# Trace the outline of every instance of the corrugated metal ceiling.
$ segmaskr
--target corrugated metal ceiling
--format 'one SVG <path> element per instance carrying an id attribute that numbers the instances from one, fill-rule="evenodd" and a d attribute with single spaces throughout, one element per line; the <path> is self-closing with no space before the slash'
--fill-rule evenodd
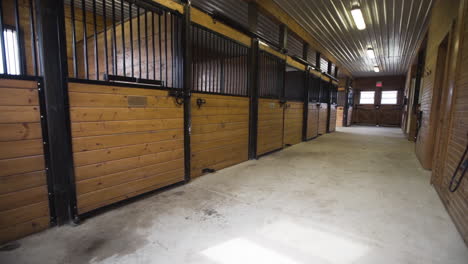
<path id="1" fill-rule="evenodd" d="M 352 0 L 273 0 L 279 5 L 326 48 L 335 58 L 349 70 L 354 77 L 393 75 L 405 75 L 409 66 L 411 57 L 416 51 L 417 46 L 422 40 L 429 13 L 433 0 L 360 0 L 361 7 L 366 24 L 366 30 L 360 31 L 356 28 L 350 12 Z M 369 59 L 366 55 L 366 47 L 371 44 L 376 54 L 376 59 Z M 379 64 L 381 73 L 373 73 L 373 64 Z"/>

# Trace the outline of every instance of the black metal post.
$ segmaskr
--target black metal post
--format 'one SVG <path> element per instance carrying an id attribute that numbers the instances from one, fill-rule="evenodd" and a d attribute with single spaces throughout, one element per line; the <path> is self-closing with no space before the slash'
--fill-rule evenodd
<path id="1" fill-rule="evenodd" d="M 190 181 L 191 177 L 191 147 L 190 143 L 191 139 L 191 107 L 192 73 L 192 46 L 191 29 L 190 31 L 191 23 L 191 1 L 187 0 L 184 9 L 184 22 L 182 38 L 183 52 L 183 62 L 184 84 L 183 90 L 184 98 L 184 156 L 185 178 L 185 182 Z"/>
<path id="2" fill-rule="evenodd" d="M 349 99 L 348 101 L 349 93 L 349 79 L 347 76 L 345 83 L 345 101 L 343 113 L 343 126 L 346 127 L 348 126 L 348 121 L 347 123 L 349 111 Z"/>
<path id="3" fill-rule="evenodd" d="M 308 54 L 309 44 L 305 42 L 303 44 L 303 49 L 302 56 L 303 60 L 307 61 Z"/>
<path id="4" fill-rule="evenodd" d="M 321 68 L 321 64 L 320 61 L 321 57 L 321 53 L 319 52 L 317 52 L 316 55 L 316 65 L 315 65 L 318 70 L 322 69 Z"/>
<path id="5" fill-rule="evenodd" d="M 3 73 L 1 74 L 8 74 L 7 61 L 6 56 L 6 52 L 4 36 L 3 31 L 4 33 L 4 20 L 3 22 L 4 17 L 3 10 L 2 1 L 0 1 L 0 32 L 1 32 L 0 36 L 0 40 L 2 59 Z"/>
<path id="6" fill-rule="evenodd" d="M 332 80 L 330 77 L 330 82 L 329 80 L 327 95 L 328 93 L 327 104 L 327 121 L 326 132 L 329 133 L 330 133 L 330 127 L 331 115 L 331 111 L 332 89 Z M 331 62 L 329 62 L 328 67 L 330 70 L 331 68 Z"/>
<path id="7" fill-rule="evenodd" d="M 308 114 L 309 96 L 309 66 L 304 73 L 304 95 L 303 102 L 304 100 L 303 113 L 303 125 L 302 136 L 302 140 L 305 141 L 307 140 L 308 118 Z"/>
<path id="8" fill-rule="evenodd" d="M 24 44 L 23 33 L 21 29 L 20 22 L 20 17 L 18 0 L 15 0 L 15 24 L 17 36 L 18 50 L 20 65 L 20 74 L 25 75 L 27 75 L 26 68 L 26 60 L 24 54 Z"/>
<path id="9" fill-rule="evenodd" d="M 330 76 L 332 72 L 332 62 L 330 61 L 328 61 L 327 70 L 327 72 Z"/>
<path id="10" fill-rule="evenodd" d="M 279 41 L 280 47 L 281 52 L 286 53 L 287 51 L 287 45 L 288 33 L 288 29 L 286 25 L 285 24 L 281 24 L 280 27 Z"/>
<path id="11" fill-rule="evenodd" d="M 248 85 L 250 101 L 249 106 L 249 159 L 257 159 L 257 141 L 258 119 L 259 88 L 258 76 L 259 64 L 259 40 L 252 37 L 249 57 L 248 72 L 248 79 L 249 77 Z"/>
<path id="12" fill-rule="evenodd" d="M 67 82 L 68 71 L 67 64 L 67 55 L 65 31 L 64 1 L 50 0 L 36 0 L 37 25 L 39 41 L 40 57 L 41 68 L 43 69 L 43 83 L 46 106 L 47 120 L 49 139 L 48 145 L 49 153 L 49 161 L 50 167 L 48 169 L 49 175 L 53 184 L 54 200 L 54 204 L 50 205 L 55 207 L 58 225 L 63 224 L 77 217 L 76 197 L 73 160 L 72 151 Z"/>
<path id="13" fill-rule="evenodd" d="M 335 65 L 335 69 L 334 76 L 335 78 L 339 78 L 338 77 L 339 68 L 336 66 Z"/>

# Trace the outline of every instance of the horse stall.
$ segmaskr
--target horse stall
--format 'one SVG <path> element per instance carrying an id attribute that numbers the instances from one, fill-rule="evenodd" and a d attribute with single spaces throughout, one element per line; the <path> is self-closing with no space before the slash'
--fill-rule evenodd
<path id="1" fill-rule="evenodd" d="M 130 1 L 102 1 L 100 5 L 95 1 L 78 2 L 71 0 L 65 15 L 69 20 L 67 31 L 68 54 L 70 69 L 68 89 L 76 194 L 76 215 L 82 215 L 91 211 L 141 194 L 184 181 L 184 118 L 183 101 L 175 95 L 182 90 L 183 83 L 181 30 L 183 18 L 180 14 L 171 12 L 155 5 L 140 5 Z"/>
<path id="2" fill-rule="evenodd" d="M 335 83 L 329 83 L 330 91 L 329 117 L 328 132 L 330 133 L 335 131 L 336 130 L 337 110 L 337 89 L 338 89 Z"/>
<path id="3" fill-rule="evenodd" d="M 195 177 L 246 161 L 248 157 L 249 121 L 248 75 L 247 68 L 249 47 L 243 44 L 199 25 L 192 23 L 192 36 L 193 77 L 192 82 L 193 89 L 191 107 L 192 124 L 191 147 L 191 176 Z"/>
<path id="4" fill-rule="evenodd" d="M 300 65 L 296 65 L 298 68 L 287 65 L 285 75 L 285 98 L 287 101 L 284 107 L 284 146 L 290 146 L 302 142 L 303 125 L 304 117 L 304 97 L 305 77 L 304 66 Z"/>
<path id="5" fill-rule="evenodd" d="M 318 135 L 319 123 L 320 101 L 320 79 L 316 75 L 309 71 L 308 74 L 307 84 L 308 94 L 308 104 L 307 125 L 306 140 L 310 140 L 316 138 L 319 134 Z"/>
<path id="6" fill-rule="evenodd" d="M 38 49 L 36 43 L 31 40 L 36 38 L 37 31 L 34 10 L 31 6 L 32 1 L 2 1 L 2 17 L 0 21 L 0 26 L 3 30 L 0 46 L 0 147 L 0 244 L 46 229 L 54 223 L 54 209 L 49 204 L 53 196 L 53 190 L 49 188 L 48 157 L 48 140 L 44 95 L 41 73 L 38 63 Z"/>
<path id="7" fill-rule="evenodd" d="M 322 79 L 320 79 L 320 98 L 319 103 L 320 101 L 319 112 L 319 117 L 318 134 L 321 135 L 326 134 L 327 132 L 329 121 L 329 108 L 330 92 L 329 81 L 326 81 Z"/>
<path id="8" fill-rule="evenodd" d="M 278 57 L 264 50 L 260 50 L 259 55 L 258 85 L 259 89 L 258 116 L 257 149 L 257 157 L 283 148 L 284 126 L 284 112 L 283 107 L 286 102 L 282 98 L 284 95 L 284 84 L 285 60 Z"/>

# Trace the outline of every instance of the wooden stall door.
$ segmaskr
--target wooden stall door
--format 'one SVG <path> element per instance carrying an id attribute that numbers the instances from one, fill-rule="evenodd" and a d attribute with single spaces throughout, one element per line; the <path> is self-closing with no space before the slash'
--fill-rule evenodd
<path id="1" fill-rule="evenodd" d="M 1 79 L 0 84 L 0 205 L 0 244 L 23 237 L 29 234 L 40 231 L 49 227 L 50 219 L 47 184 L 43 146 L 38 90 L 38 81 L 13 80 Z"/>
<path id="2" fill-rule="evenodd" d="M 308 106 L 308 111 L 307 130 L 307 140 L 312 139 L 318 136 L 318 130 L 319 124 L 318 126 L 319 118 L 319 105 L 316 103 L 309 103 Z"/>
<path id="3" fill-rule="evenodd" d="M 333 132 L 336 131 L 336 127 L 337 113 L 337 108 L 336 104 L 331 104 L 330 107 L 330 119 L 329 128 L 329 132 Z"/>
<path id="4" fill-rule="evenodd" d="M 376 112 L 377 114 L 377 125 L 382 126 L 399 126 L 401 125 L 402 117 L 402 105 L 380 105 L 378 111 Z"/>
<path id="5" fill-rule="evenodd" d="M 328 107 L 327 103 L 321 103 L 319 107 L 319 115 L 318 134 L 321 135 L 326 134 L 328 118 Z"/>
<path id="6" fill-rule="evenodd" d="M 168 91 L 130 87 L 123 87 L 75 83 L 69 83 L 70 112 L 71 118 L 73 153 L 75 168 L 78 213 L 81 214 L 140 194 L 183 181 L 184 177 L 183 110 L 183 106 L 177 104 L 175 98 L 168 96 Z"/>
<path id="7" fill-rule="evenodd" d="M 297 144 L 302 142 L 303 113 L 304 103 L 302 102 L 291 102 L 286 103 L 284 110 L 284 146 L 289 146 Z"/>
<path id="8" fill-rule="evenodd" d="M 353 118 L 353 123 L 355 123 L 361 125 L 366 125 L 375 126 L 378 124 L 377 117 L 377 112 L 374 105 L 359 105 L 359 104 L 354 107 Z"/>
<path id="9" fill-rule="evenodd" d="M 283 148 L 283 134 L 284 122 L 283 113 L 284 115 L 283 107 L 278 99 L 265 99 L 261 98 L 263 99 L 259 99 L 258 122 L 257 147 L 257 156 L 273 151 Z"/>
<path id="10" fill-rule="evenodd" d="M 191 110 L 192 116 L 191 157 L 192 177 L 197 177 L 211 170 L 218 170 L 248 160 L 249 117 L 249 97 L 200 94 L 194 93 L 192 96 Z M 198 106 L 197 101 L 203 100 L 204 104 Z"/>

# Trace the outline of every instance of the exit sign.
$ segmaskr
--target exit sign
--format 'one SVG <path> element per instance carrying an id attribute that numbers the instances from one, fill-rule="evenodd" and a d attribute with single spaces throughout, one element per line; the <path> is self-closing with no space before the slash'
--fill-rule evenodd
<path id="1" fill-rule="evenodd" d="M 382 87 L 383 85 L 382 81 L 378 81 L 377 83 L 376 81 L 376 87 Z"/>

